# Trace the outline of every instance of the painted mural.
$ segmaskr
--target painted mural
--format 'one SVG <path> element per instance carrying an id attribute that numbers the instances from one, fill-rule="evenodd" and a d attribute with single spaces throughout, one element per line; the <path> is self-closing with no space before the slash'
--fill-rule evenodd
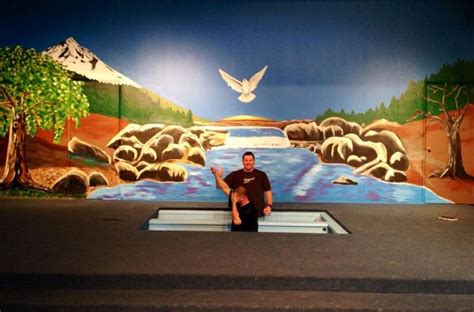
<path id="1" fill-rule="evenodd" d="M 442 1 L 429 3 L 340 1 L 336 2 L 198 2 L 104 1 L 91 7 L 52 2 L 41 3 L 20 1 L 6 5 L 9 12 L 20 12 L 19 7 L 29 8 L 25 14 L 7 16 L 13 31 L 0 34 L 0 136 L 0 197 L 67 197 L 112 200 L 197 201 L 224 201 L 222 193 L 216 189 L 209 166 L 221 166 L 226 174 L 241 167 L 241 156 L 248 149 L 256 154 L 256 167 L 268 172 L 275 202 L 427 203 L 474 203 L 474 67 L 472 5 L 467 2 L 451 3 Z M 43 27 L 32 27 L 41 18 Z"/>

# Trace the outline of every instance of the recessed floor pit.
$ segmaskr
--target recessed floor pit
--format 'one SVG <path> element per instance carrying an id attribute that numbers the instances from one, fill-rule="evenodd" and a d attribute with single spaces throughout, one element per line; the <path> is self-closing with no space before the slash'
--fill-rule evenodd
<path id="1" fill-rule="evenodd" d="M 167 208 L 158 210 L 158 216 L 149 220 L 148 227 L 149 231 L 203 231 L 226 232 L 230 231 L 231 225 L 231 213 L 229 210 L 203 209 L 171 209 Z M 348 231 L 331 217 L 327 212 L 321 211 L 275 211 L 269 216 L 259 218 L 259 232 L 282 233 L 303 233 L 326 234 L 348 234 Z"/>

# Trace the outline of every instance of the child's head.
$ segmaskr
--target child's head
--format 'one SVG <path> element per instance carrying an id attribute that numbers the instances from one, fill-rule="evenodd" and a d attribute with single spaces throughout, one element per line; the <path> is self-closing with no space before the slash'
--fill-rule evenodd
<path id="1" fill-rule="evenodd" d="M 240 205 L 244 202 L 246 202 L 247 198 L 246 194 L 246 190 L 243 186 L 239 186 L 235 188 L 236 200 L 237 204 Z"/>
<path id="2" fill-rule="evenodd" d="M 246 195 L 246 189 L 242 186 L 238 186 L 235 190 L 235 192 L 239 195 Z"/>

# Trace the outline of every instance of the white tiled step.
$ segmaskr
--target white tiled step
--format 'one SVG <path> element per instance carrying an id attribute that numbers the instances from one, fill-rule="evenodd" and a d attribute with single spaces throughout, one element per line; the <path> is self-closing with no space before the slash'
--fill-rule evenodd
<path id="1" fill-rule="evenodd" d="M 231 222 L 231 212 L 220 210 L 201 210 L 179 209 L 163 209 L 159 211 L 157 218 L 150 219 L 149 224 L 149 230 L 162 231 L 229 231 Z M 267 216 L 259 219 L 259 232 L 305 233 L 315 233 L 326 234 L 330 232 L 341 233 L 346 233 L 326 212 L 314 212 L 274 211 L 271 216 Z"/>

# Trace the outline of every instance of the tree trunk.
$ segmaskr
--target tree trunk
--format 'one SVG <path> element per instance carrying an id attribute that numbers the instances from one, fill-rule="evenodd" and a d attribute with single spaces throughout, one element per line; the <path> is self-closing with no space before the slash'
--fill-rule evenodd
<path id="1" fill-rule="evenodd" d="M 461 148 L 461 141 L 459 127 L 454 126 L 447 128 L 446 132 L 448 140 L 448 162 L 446 166 L 442 171 L 433 173 L 428 177 L 436 177 L 443 178 L 448 177 L 455 178 L 470 179 L 474 179 L 474 177 L 469 175 L 465 170 L 463 164 Z"/>
<path id="2" fill-rule="evenodd" d="M 15 118 L 11 124 L 9 130 L 9 138 L 4 173 L 0 183 L 0 189 L 5 189 L 13 187 L 30 188 L 46 191 L 50 191 L 50 189 L 41 185 L 33 180 L 27 166 L 26 149 L 25 145 L 26 137 L 25 118 L 21 115 Z"/>

